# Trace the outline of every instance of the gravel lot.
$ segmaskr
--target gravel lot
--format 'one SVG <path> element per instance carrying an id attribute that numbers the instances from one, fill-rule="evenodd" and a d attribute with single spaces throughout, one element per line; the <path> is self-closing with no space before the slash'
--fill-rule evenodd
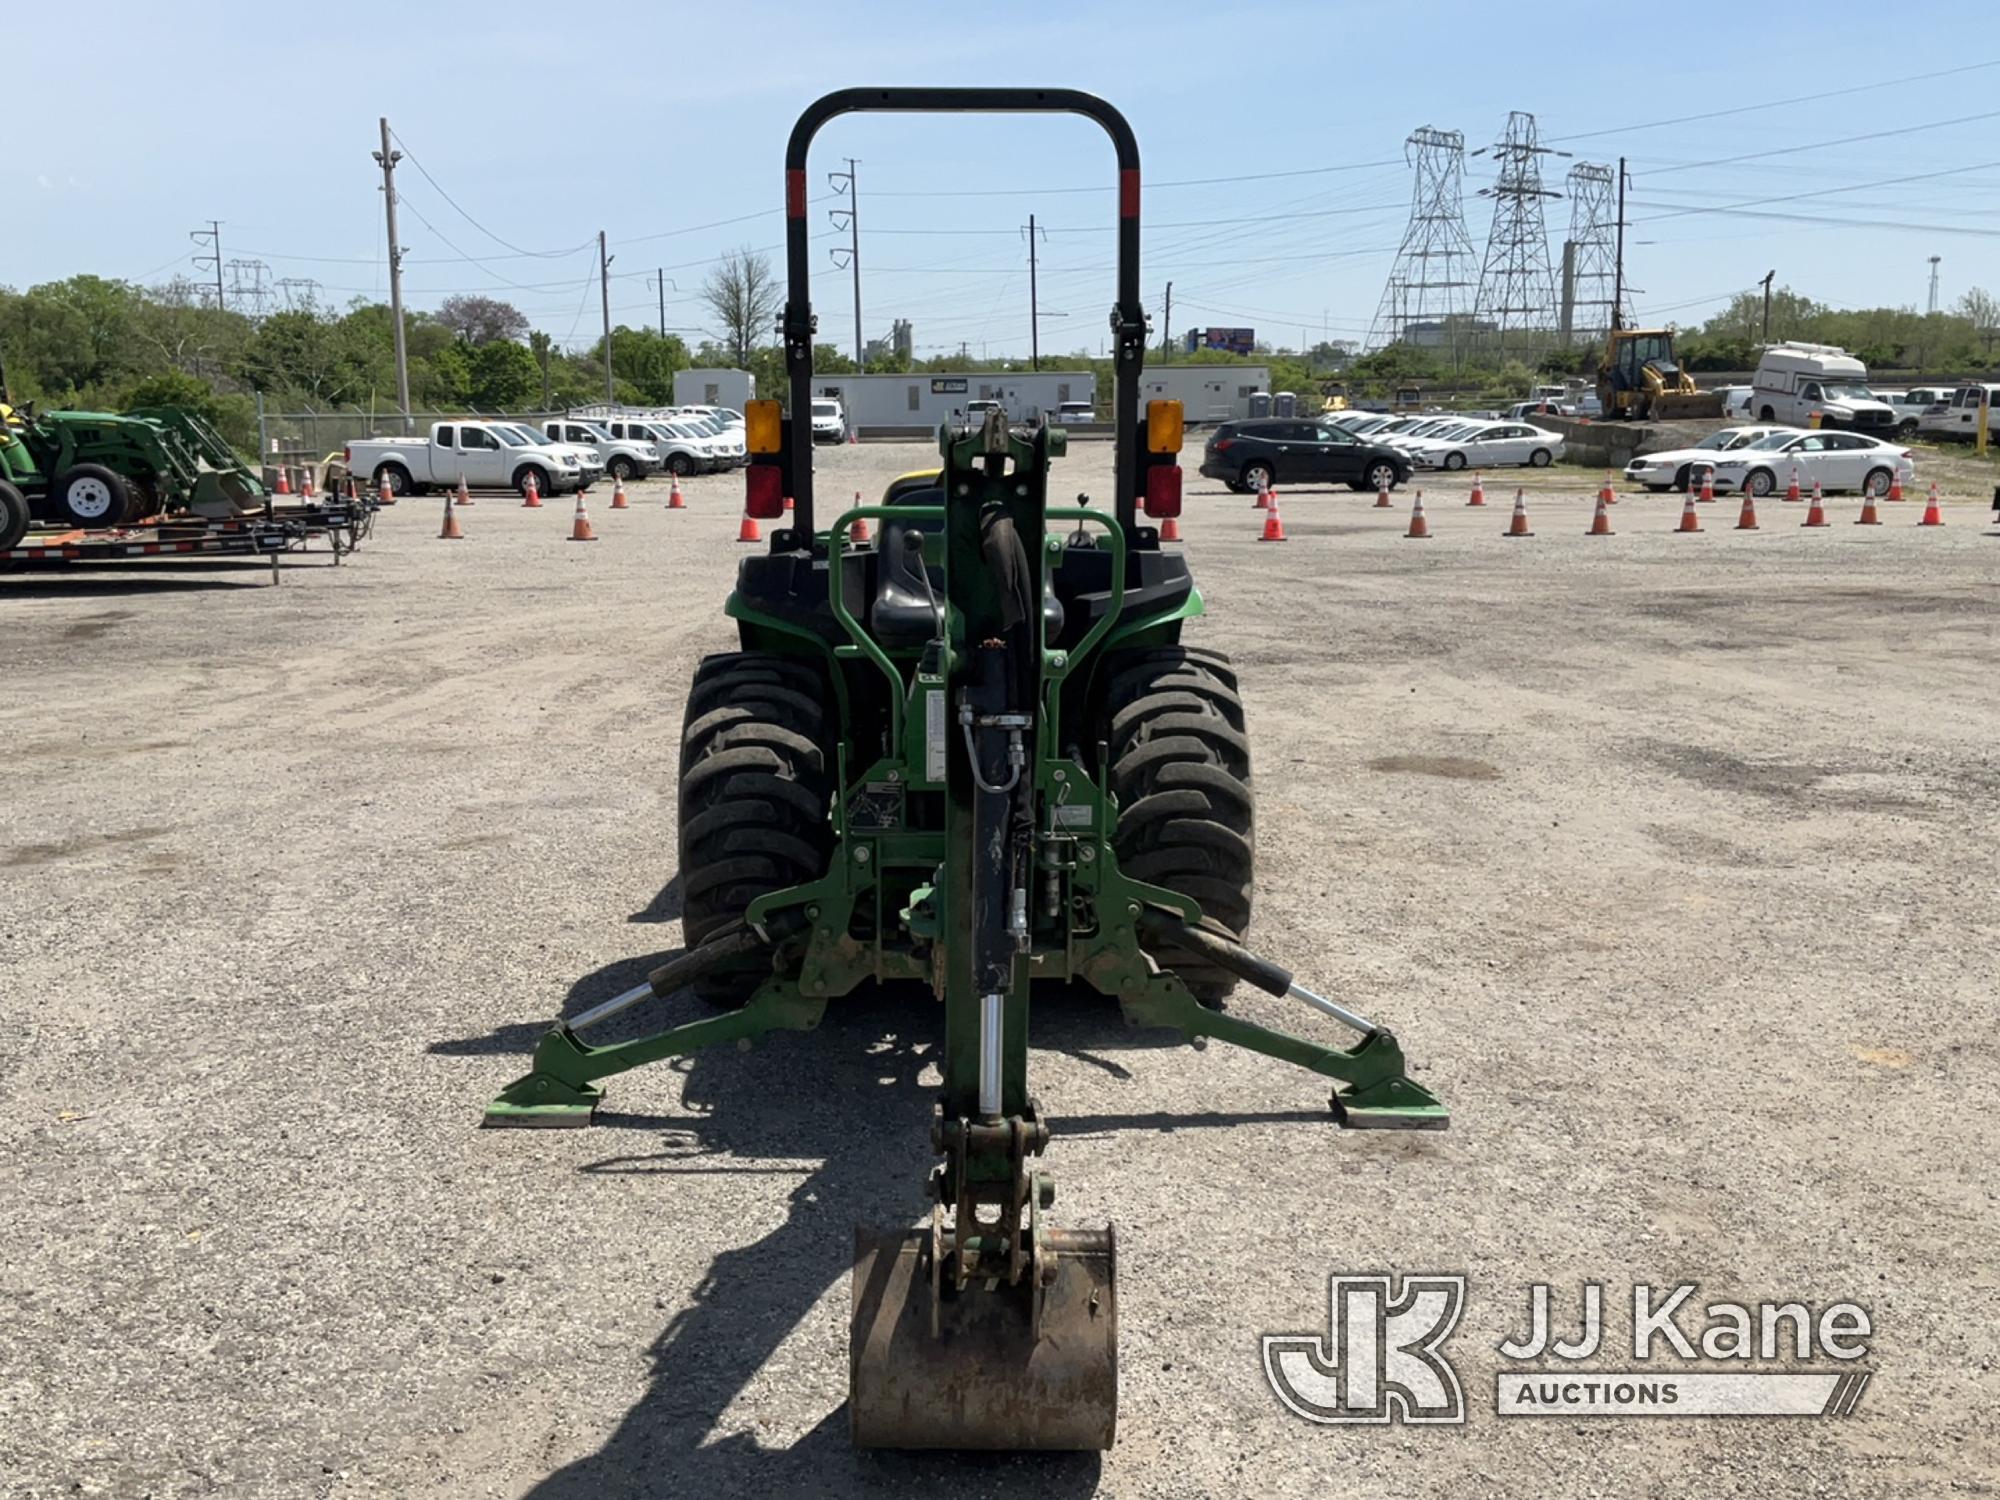
<path id="1" fill-rule="evenodd" d="M 569 511 L 482 497 L 443 544 L 436 500 L 399 505 L 349 567 L 313 553 L 272 590 L 260 565 L 0 579 L 0 739 L 13 780 L 0 833 L 1 1202 L 0 1495 L 170 1496 L 1061 1495 L 1923 1495 L 2000 1489 L 2000 1277 L 1995 1276 L 2000 704 L 1993 671 L 2000 541 L 1968 482 L 1936 531 L 1907 503 L 1865 531 L 1843 497 L 1824 532 L 1776 503 L 1744 534 L 1730 502 L 1704 508 L 1703 536 L 1670 536 L 1680 499 L 1626 497 L 1608 539 L 1587 539 L 1589 475 L 1555 474 L 1529 492 L 1533 540 L 1500 540 L 1515 475 L 1472 512 L 1461 482 L 1430 487 L 1431 542 L 1402 541 L 1406 515 L 1344 492 L 1286 492 L 1287 546 L 1258 546 L 1247 500 L 1192 481 L 1185 532 L 1211 612 L 1189 635 L 1232 653 L 1244 676 L 1262 809 L 1257 947 L 1395 1028 L 1456 1118 L 1442 1136 L 1337 1133 L 1315 1079 L 1245 1054 L 1159 1045 L 1098 1003 L 1041 1008 L 1035 1085 L 1056 1121 L 1062 1223 L 1117 1223 L 1123 1255 L 1121 1440 L 1108 1456 L 959 1459 L 851 1453 L 843 1413 L 850 1224 L 912 1221 L 921 1206 L 933 1017 L 920 1003 L 837 1006 L 819 1032 L 616 1078 L 592 1132 L 475 1131 L 550 1015 L 604 998 L 679 945 L 672 777 L 682 696 L 697 658 L 726 647 L 740 482 L 697 480 L 682 514 L 650 483 L 622 513 L 593 493 L 596 546 L 568 545 Z M 1706 1298 L 1860 1300 L 1873 1310 L 1872 1387 L 1846 1421 L 1507 1420 L 1493 1415 L 1496 1342 L 1522 1328 L 1525 1287 L 1550 1280 L 1566 1323 L 1583 1279 L 1605 1283 L 1616 1368 L 1631 1282 L 1699 1281 Z M 1312 1427 L 1280 1409 L 1259 1368 L 1260 1332 L 1325 1329 L 1329 1271 L 1465 1271 L 1472 1293 L 1451 1347 L 1472 1411 L 1464 1429 Z M 823 492 L 874 491 L 925 450 L 871 445 L 822 455 Z M 1108 493 L 1108 446 L 1080 443 L 1058 486 Z M 1239 990 L 1242 1012 L 1309 1030 L 1319 1019 Z"/>

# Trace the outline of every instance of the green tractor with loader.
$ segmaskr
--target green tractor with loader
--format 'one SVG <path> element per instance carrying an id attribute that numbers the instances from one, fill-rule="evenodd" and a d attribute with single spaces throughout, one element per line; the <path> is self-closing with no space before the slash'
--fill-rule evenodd
<path id="1" fill-rule="evenodd" d="M 767 401 L 749 404 L 748 513 L 776 523 L 767 553 L 744 558 L 727 604 L 741 647 L 701 662 L 687 696 L 678 766 L 685 947 L 639 986 L 552 1026 L 526 1072 L 487 1106 L 489 1126 L 587 1126 L 609 1075 L 705 1047 L 807 1029 L 865 984 L 932 995 L 942 1018 L 926 1209 L 920 1225 L 857 1229 L 851 1284 L 850 1431 L 860 1447 L 1104 1450 L 1116 1434 L 1119 1287 L 1113 1230 L 1054 1226 L 1055 1182 L 1040 1166 L 1051 1126 L 1028 1086 L 1030 1003 L 1059 1004 L 1080 985 L 1114 998 L 1128 1023 L 1247 1047 L 1330 1080 L 1332 1120 L 1348 1128 L 1441 1129 L 1446 1109 L 1408 1074 L 1395 1036 L 1248 950 L 1256 845 L 1250 743 L 1236 671 L 1221 653 L 1183 643 L 1182 626 L 1205 611 L 1183 552 L 1163 548 L 1154 522 L 1180 513 L 1180 404 L 1138 401 L 1148 322 L 1139 302 L 1139 157 L 1128 122 L 1102 99 L 1068 90 L 913 88 L 838 91 L 815 102 L 793 127 L 785 162 L 788 294 L 781 325 L 793 416 Z M 858 112 L 1074 112 L 1103 127 L 1118 158 L 1115 491 L 1106 505 L 1060 503 L 1049 491 L 1066 434 L 994 412 L 940 429 L 938 470 L 897 480 L 880 502 L 824 514 L 814 484 L 806 164 L 809 145 L 826 122 Z M 1355 1033 L 1351 1046 L 1323 1046 L 1222 1009 L 1237 981 L 1298 1001 Z M 582 1034 L 631 1006 L 690 987 L 715 1013 L 633 1039 L 594 1046 Z M 862 521 L 879 528 L 873 544 L 852 540 Z"/>
<path id="2" fill-rule="evenodd" d="M 23 510 L 36 519 L 88 529 L 120 526 L 150 515 L 183 511 L 206 517 L 229 518 L 263 510 L 266 498 L 262 482 L 203 417 L 179 408 L 150 408 L 122 414 L 75 411 L 36 413 L 17 410 L 6 393 L 4 369 L 0 369 L 0 538 L 5 538 L 10 518 Z"/>

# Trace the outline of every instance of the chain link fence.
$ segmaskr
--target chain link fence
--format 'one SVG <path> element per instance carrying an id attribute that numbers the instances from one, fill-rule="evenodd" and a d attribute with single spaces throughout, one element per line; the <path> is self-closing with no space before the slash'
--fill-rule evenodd
<path id="1" fill-rule="evenodd" d="M 544 420 L 568 415 L 565 410 L 486 413 L 467 408 L 413 412 L 406 421 L 394 408 L 365 408 L 356 406 L 299 412 L 258 412 L 258 459 L 264 467 L 315 465 L 330 454 L 338 455 L 345 445 L 359 439 L 428 433 L 433 423 L 464 420 L 508 421 L 538 428 Z"/>

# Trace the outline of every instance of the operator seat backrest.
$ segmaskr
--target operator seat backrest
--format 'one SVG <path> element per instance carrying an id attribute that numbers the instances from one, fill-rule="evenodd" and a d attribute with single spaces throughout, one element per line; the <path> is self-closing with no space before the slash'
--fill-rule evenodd
<path id="1" fill-rule="evenodd" d="M 875 592 L 870 611 L 870 629 L 883 646 L 914 649 L 930 639 L 934 631 L 934 616 L 906 542 L 908 531 L 921 529 L 928 536 L 938 532 L 940 524 L 886 520 L 880 534 Z M 944 504 L 944 494 L 931 477 L 919 488 L 907 477 L 891 486 L 884 503 L 891 507 L 901 504 L 935 506 Z M 1065 612 L 1054 591 L 1054 567 L 1045 565 L 1043 572 L 1044 640 L 1055 643 L 1064 627 Z M 946 600 L 943 568 L 931 565 L 926 569 L 940 606 Z"/>

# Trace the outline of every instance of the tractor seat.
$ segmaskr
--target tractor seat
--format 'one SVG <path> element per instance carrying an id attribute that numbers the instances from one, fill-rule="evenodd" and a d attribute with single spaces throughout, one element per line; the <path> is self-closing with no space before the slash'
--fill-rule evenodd
<path id="1" fill-rule="evenodd" d="M 884 648 L 916 650 L 935 634 L 935 618 L 906 539 L 909 531 L 925 529 L 918 522 L 884 522 L 877 552 L 877 579 L 869 617 L 870 631 Z M 1065 623 L 1065 611 L 1054 591 L 1054 568 L 1045 566 L 1043 592 L 1044 639 L 1051 643 L 1058 639 Z M 941 568 L 928 568 L 932 588 L 941 607 L 945 604 L 945 585 Z M 940 492 L 933 490 L 903 496 L 914 503 L 936 503 Z"/>

